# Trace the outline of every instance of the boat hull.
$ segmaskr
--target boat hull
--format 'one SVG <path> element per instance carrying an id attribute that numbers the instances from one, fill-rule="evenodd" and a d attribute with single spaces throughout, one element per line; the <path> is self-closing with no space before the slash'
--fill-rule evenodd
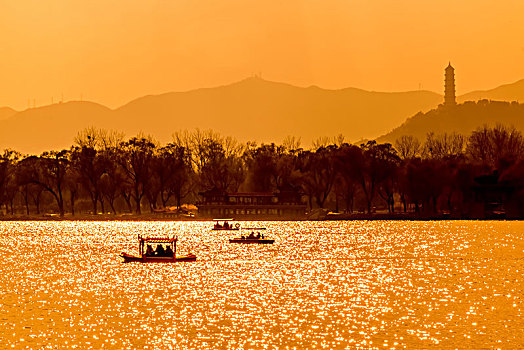
<path id="1" fill-rule="evenodd" d="M 193 254 L 191 254 L 173 257 L 143 257 L 135 256 L 124 253 L 122 253 L 121 256 L 124 260 L 124 263 L 130 262 L 151 263 L 172 263 L 188 261 L 196 261 L 197 257 Z"/>
<path id="2" fill-rule="evenodd" d="M 237 231 L 241 229 L 239 228 L 212 228 L 212 230 L 217 231 Z"/>
<path id="3" fill-rule="evenodd" d="M 274 240 L 268 239 L 229 239 L 229 243 L 246 244 L 273 244 L 274 242 Z"/>

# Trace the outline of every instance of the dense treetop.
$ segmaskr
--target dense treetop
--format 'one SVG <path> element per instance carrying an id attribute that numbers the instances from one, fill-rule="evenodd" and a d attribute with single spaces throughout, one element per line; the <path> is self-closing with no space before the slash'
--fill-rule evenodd
<path id="1" fill-rule="evenodd" d="M 478 177 L 495 174 L 496 180 L 517 185 L 524 182 L 524 137 L 515 128 L 498 125 L 494 127 L 484 126 L 467 135 L 455 133 L 428 133 L 422 143 L 417 137 L 402 135 L 393 144 L 371 141 L 358 145 L 345 142 L 342 136 L 331 138 L 318 138 L 311 149 L 301 149 L 299 139 L 288 137 L 281 145 L 245 143 L 208 131 L 195 130 L 175 133 L 170 143 L 162 145 L 150 137 L 141 135 L 125 140 L 120 133 L 91 128 L 81 131 L 75 139 L 75 145 L 66 150 L 44 152 L 40 155 L 24 155 L 12 150 L 5 150 L 0 158 L 0 204 L 6 213 L 35 214 L 52 211 L 59 214 L 85 212 L 97 213 L 110 211 L 115 213 L 151 211 L 169 206 L 180 206 L 185 203 L 199 204 L 199 193 L 212 189 L 228 192 L 276 192 L 292 189 L 302 197 L 309 209 L 322 208 L 350 213 L 356 210 L 371 213 L 376 210 L 424 213 L 459 213 L 466 216 L 475 201 L 473 190 Z"/>

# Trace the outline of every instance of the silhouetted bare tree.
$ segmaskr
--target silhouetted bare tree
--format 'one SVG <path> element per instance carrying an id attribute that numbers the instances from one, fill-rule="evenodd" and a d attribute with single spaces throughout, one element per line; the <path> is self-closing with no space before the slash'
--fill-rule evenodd
<path id="1" fill-rule="evenodd" d="M 401 159 L 409 159 L 417 157 L 421 155 L 422 150 L 422 146 L 419 140 L 413 136 L 409 135 L 404 135 L 395 141 L 395 147 Z"/>
<path id="2" fill-rule="evenodd" d="M 474 162 L 478 160 L 495 169 L 505 169 L 514 164 L 523 157 L 524 149 L 524 139 L 521 132 L 512 127 L 503 126 L 499 124 L 492 128 L 485 126 L 474 131 L 469 138 L 467 150 L 468 154 Z"/>
<path id="3" fill-rule="evenodd" d="M 40 214 L 40 206 L 42 193 L 45 189 L 41 186 L 36 184 L 31 180 L 37 175 L 33 175 L 38 172 L 38 157 L 34 156 L 29 156 L 21 159 L 17 166 L 16 172 L 17 182 L 21 190 L 26 208 L 26 213 L 29 214 L 29 199 L 32 199 L 37 214 Z"/>
<path id="4" fill-rule="evenodd" d="M 118 148 L 117 160 L 123 171 L 127 183 L 132 190 L 130 194 L 135 201 L 135 212 L 141 214 L 141 202 L 151 178 L 151 169 L 154 152 L 156 145 L 152 140 L 144 137 L 139 138 L 135 137 L 127 141 L 120 144 Z"/>
<path id="5" fill-rule="evenodd" d="M 39 157 L 37 163 L 31 163 L 37 167 L 32 169 L 31 182 L 41 186 L 46 191 L 50 193 L 54 198 L 57 204 L 59 214 L 62 218 L 65 212 L 63 195 L 64 189 L 64 183 L 66 176 L 68 161 L 68 150 L 63 150 L 61 151 L 55 151 L 45 152 Z"/>
<path id="6" fill-rule="evenodd" d="M 165 207 L 170 198 L 174 195 L 178 207 L 180 208 L 182 199 L 189 194 L 191 188 L 190 184 L 192 171 L 191 168 L 191 153 L 184 147 L 171 143 L 163 147 L 158 149 L 155 155 L 152 166 L 152 173 L 155 184 L 151 192 L 150 197 L 160 197 L 163 207 Z"/>
<path id="7" fill-rule="evenodd" d="M 466 140 L 464 136 L 460 134 L 454 133 L 447 133 L 436 135 L 432 132 L 427 134 L 426 141 L 424 147 L 424 152 L 427 157 L 440 159 L 447 158 L 454 158 L 462 156 L 464 153 L 466 144 Z"/>
<path id="8" fill-rule="evenodd" d="M 302 178 L 303 188 L 310 198 L 309 202 L 311 203 L 311 197 L 313 197 L 318 207 L 323 208 L 328 197 L 334 185 L 337 173 L 336 162 L 336 158 L 337 146 L 331 145 L 332 146 L 322 147 L 314 152 L 306 151 L 299 153 L 299 159 L 300 169 L 302 173 Z"/>
<path id="9" fill-rule="evenodd" d="M 366 200 L 368 213 L 372 212 L 372 204 L 378 189 L 380 185 L 384 183 L 389 177 L 394 176 L 396 165 L 400 159 L 391 144 L 377 144 L 374 140 L 361 145 L 362 154 L 354 153 L 354 172 L 357 180 L 360 184 Z M 390 197 L 389 201 L 393 201 Z M 391 206 L 394 205 L 389 202 Z"/>
<path id="10" fill-rule="evenodd" d="M 249 170 L 250 178 L 250 182 L 254 191 L 269 192 L 275 191 L 278 187 L 279 174 L 278 167 L 279 158 L 284 156 L 285 151 L 283 146 L 278 146 L 273 143 L 268 145 L 264 144 L 258 147 L 247 150 L 244 155 L 244 158 Z"/>
<path id="11" fill-rule="evenodd" d="M 0 158 L 0 206 L 5 203 L 6 212 L 13 214 L 13 201 L 18 190 L 18 184 L 16 178 L 16 167 L 18 162 L 20 158 L 20 154 L 17 152 L 9 149 L 4 151 Z"/>
<path id="12" fill-rule="evenodd" d="M 116 214 L 117 212 L 115 205 L 116 198 L 119 198 L 122 193 L 129 193 L 129 195 L 125 201 L 129 211 L 132 211 L 130 197 L 131 190 L 127 191 L 123 188 L 128 185 L 126 182 L 126 177 L 122 168 L 118 164 L 118 148 L 110 147 L 98 153 L 98 157 L 103 158 L 103 163 L 105 163 L 105 172 L 101 176 L 99 181 L 100 189 L 100 193 L 102 194 L 109 204 L 113 213 Z"/>
<path id="13" fill-rule="evenodd" d="M 83 145 L 85 146 L 73 148 L 71 152 L 71 172 L 75 172 L 74 176 L 89 195 L 92 202 L 93 214 L 98 214 L 97 206 L 98 202 L 103 202 L 100 187 L 100 180 L 102 176 L 106 171 L 106 165 L 105 158 L 98 156 L 98 151 L 92 146 Z"/>

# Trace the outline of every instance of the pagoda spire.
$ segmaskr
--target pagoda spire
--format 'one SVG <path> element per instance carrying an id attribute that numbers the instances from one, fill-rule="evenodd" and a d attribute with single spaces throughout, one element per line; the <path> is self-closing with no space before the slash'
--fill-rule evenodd
<path id="1" fill-rule="evenodd" d="M 449 63 L 445 70 L 445 83 L 444 88 L 445 92 L 444 101 L 444 105 L 448 106 L 452 106 L 456 105 L 455 84 L 455 79 L 454 68 L 452 67 L 450 61 Z"/>

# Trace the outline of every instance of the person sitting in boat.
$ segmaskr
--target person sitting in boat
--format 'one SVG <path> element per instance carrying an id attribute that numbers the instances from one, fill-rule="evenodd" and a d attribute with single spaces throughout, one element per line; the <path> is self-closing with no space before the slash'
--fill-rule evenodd
<path id="1" fill-rule="evenodd" d="M 148 243 L 145 255 L 148 256 L 153 256 L 154 254 L 154 252 L 152 246 L 149 244 Z"/>
<path id="2" fill-rule="evenodd" d="M 155 249 L 156 256 L 163 257 L 161 256 L 165 256 L 165 251 L 163 245 L 159 244 L 158 243 L 156 250 Z"/>
<path id="3" fill-rule="evenodd" d="M 173 251 L 171 247 L 171 246 L 168 245 L 165 250 L 165 256 L 169 257 L 173 257 Z"/>
<path id="4" fill-rule="evenodd" d="M 248 237 L 250 239 L 256 238 L 255 237 L 254 230 L 253 232 L 252 230 Z"/>
<path id="5" fill-rule="evenodd" d="M 214 226 L 214 229 L 220 229 L 223 227 L 219 224 L 221 223 L 216 222 Z"/>
<path id="6" fill-rule="evenodd" d="M 262 238 L 261 237 L 261 235 L 259 231 L 256 237 L 258 239 Z"/>
<path id="7" fill-rule="evenodd" d="M 223 225 L 224 230 L 225 229 L 229 229 L 230 227 L 229 223 L 226 221 L 225 221 Z"/>

